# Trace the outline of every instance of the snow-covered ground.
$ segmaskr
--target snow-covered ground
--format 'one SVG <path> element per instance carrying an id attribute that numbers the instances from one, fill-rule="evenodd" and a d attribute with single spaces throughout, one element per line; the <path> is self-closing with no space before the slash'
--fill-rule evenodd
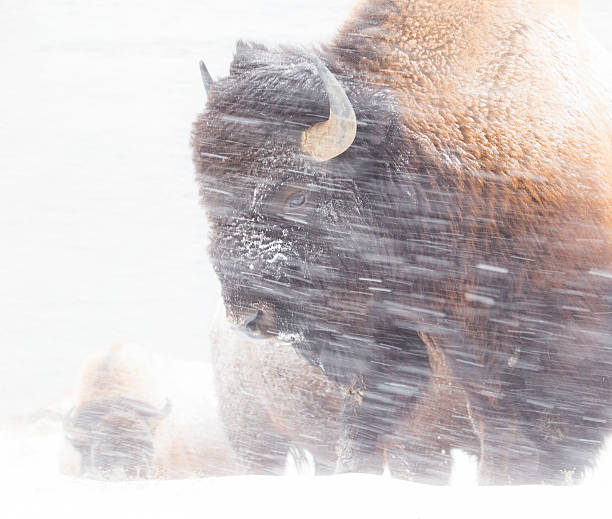
<path id="1" fill-rule="evenodd" d="M 2 248 L 0 267 L 0 467 L 0 517 L 32 517 L 60 513 L 65 517 L 152 516 L 157 517 L 266 512 L 271 516 L 383 515 L 408 517 L 479 516 L 515 516 L 533 507 L 545 516 L 609 516 L 605 490 L 612 482 L 611 455 L 604 456 L 604 464 L 582 488 L 485 489 L 468 486 L 474 475 L 469 462 L 461 462 L 455 486 L 444 490 L 366 476 L 323 478 L 239 478 L 114 484 L 71 479 L 58 473 L 57 462 L 61 439 L 58 420 L 39 411 L 65 401 L 82 360 L 95 350 L 117 341 L 135 341 L 165 355 L 196 361 L 207 361 L 209 329 L 219 290 L 205 255 L 206 228 L 193 177 L 189 144 L 190 124 L 205 103 L 197 63 L 203 57 L 214 77 L 226 75 L 235 39 L 305 43 L 327 40 L 346 15 L 353 0 L 279 0 L 218 2 L 210 0 L 87 0 L 3 0 L 0 12 L 0 241 Z M 612 17 L 612 3 L 607 0 L 586 1 L 585 19 L 591 31 L 612 51 L 609 21 Z"/>
<path id="2" fill-rule="evenodd" d="M 72 478 L 60 475 L 57 468 L 61 436 L 52 423 L 42 420 L 10 429 L 0 428 L 0 486 L 3 490 L 0 502 L 0 516 L 9 519 L 48 517 L 79 518 L 144 517 L 149 518 L 256 517 L 263 516 L 271 518 L 311 517 L 400 517 L 407 519 L 446 518 L 451 517 L 488 518 L 610 518 L 610 510 L 608 494 L 612 472 L 608 469 L 607 479 L 595 478 L 582 487 L 476 487 L 470 484 L 472 472 L 467 468 L 462 477 L 451 487 L 438 487 L 409 483 L 384 477 L 357 475 L 318 477 L 298 475 L 289 466 L 287 477 L 239 476 L 219 478 L 159 481 L 107 482 Z"/>

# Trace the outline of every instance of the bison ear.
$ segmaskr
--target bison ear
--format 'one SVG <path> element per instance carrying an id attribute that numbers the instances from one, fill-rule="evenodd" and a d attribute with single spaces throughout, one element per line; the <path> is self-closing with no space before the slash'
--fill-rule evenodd
<path id="1" fill-rule="evenodd" d="M 264 64 L 262 57 L 267 51 L 266 47 L 260 44 L 246 42 L 239 40 L 236 45 L 236 49 L 234 54 L 234 58 L 230 66 L 230 75 L 240 74 L 257 68 Z"/>
<path id="2" fill-rule="evenodd" d="M 355 104 L 358 124 L 356 136 L 354 143 L 345 153 L 349 155 L 347 163 L 352 166 L 354 179 L 369 180 L 395 174 L 401 167 L 402 160 L 398 160 L 405 156 L 408 134 L 400 113 L 392 99 L 386 96 L 383 100 L 379 97 L 373 102 L 372 97 L 362 95 Z"/>
<path id="3" fill-rule="evenodd" d="M 356 100 L 357 130 L 355 141 L 356 153 L 376 154 L 382 157 L 392 151 L 405 132 L 405 128 L 401 116 L 401 111 L 396 100 L 391 93 L 378 94 L 364 93 Z"/>

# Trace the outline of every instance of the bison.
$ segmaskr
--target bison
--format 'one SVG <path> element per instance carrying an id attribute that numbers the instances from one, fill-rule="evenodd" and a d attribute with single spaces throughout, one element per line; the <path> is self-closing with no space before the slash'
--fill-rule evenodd
<path id="1" fill-rule="evenodd" d="M 114 345 L 86 362 L 81 372 L 75 396 L 76 404 L 64 419 L 65 436 L 71 448 L 64 448 L 61 462 L 64 472 L 73 475 L 107 479 L 164 478 L 228 475 L 242 472 L 218 419 L 211 395 L 190 395 L 182 401 L 170 400 L 165 396 L 168 392 L 160 377 L 163 370 L 181 378 L 181 384 L 188 384 L 189 379 L 196 380 L 203 393 L 211 393 L 205 382 L 211 376 L 199 365 L 195 371 L 164 361 L 164 369 L 160 370 L 155 357 L 136 345 Z"/>
<path id="2" fill-rule="evenodd" d="M 207 107 L 194 124 L 192 140 L 196 173 L 210 226 L 210 256 L 218 276 L 229 320 L 273 349 L 278 339 L 290 346 L 339 387 L 343 395 L 337 444 L 338 471 L 382 470 L 386 451 L 392 474 L 414 478 L 432 468 L 421 456 L 433 423 L 440 424 L 449 447 L 477 435 L 480 483 L 562 483 L 573 473 L 577 479 L 593 461 L 612 425 L 612 312 L 612 99 L 604 87 L 596 55 L 577 23 L 577 1 L 373 0 L 359 3 L 331 43 L 312 50 L 238 43 L 228 77 L 215 81 L 202 69 L 208 96 Z"/>

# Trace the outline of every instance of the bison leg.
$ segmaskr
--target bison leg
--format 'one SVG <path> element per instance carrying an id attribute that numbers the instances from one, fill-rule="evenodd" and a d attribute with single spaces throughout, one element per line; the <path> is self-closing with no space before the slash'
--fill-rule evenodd
<path id="1" fill-rule="evenodd" d="M 245 473 L 275 475 L 283 473 L 290 445 L 285 436 L 278 433 L 272 422 L 258 386 L 249 384 L 250 380 L 247 376 L 246 382 L 242 377 L 243 371 L 236 368 L 228 369 L 224 363 L 218 361 L 214 366 L 215 370 L 217 391 L 219 395 L 219 403 L 218 412 L 226 434 L 240 466 Z M 252 374 L 247 371 L 247 375 Z"/>
<path id="2" fill-rule="evenodd" d="M 609 411 L 605 410 L 609 398 L 603 401 L 597 387 L 593 389 L 592 370 L 583 369 L 551 386 L 549 390 L 557 395 L 545 394 L 542 382 L 533 385 L 527 384 L 523 389 L 495 399 L 487 398 L 473 388 L 469 393 L 469 413 L 480 442 L 479 484 L 565 484 L 577 482 L 594 459 L 601 448 L 609 428 L 603 425 L 609 418 Z M 602 384 L 608 383 L 602 378 Z M 540 395 L 538 399 L 531 395 Z"/>
<path id="3" fill-rule="evenodd" d="M 450 454 L 451 448 L 459 448 L 471 454 L 477 454 L 479 446 L 467 410 L 467 394 L 454 378 L 444 355 L 424 336 L 431 373 L 427 385 L 410 414 L 395 429 L 386 442 L 388 464 L 390 472 L 394 476 L 431 484 L 449 484 L 452 470 L 452 460 Z"/>
<path id="4" fill-rule="evenodd" d="M 471 454 L 478 454 L 478 442 L 467 413 L 466 393 L 447 377 L 437 374 L 432 377 L 426 390 L 409 417 L 401 423 L 385 443 L 389 468 L 392 476 L 430 484 L 449 485 L 452 468 L 451 449 L 459 448 Z"/>
<path id="5" fill-rule="evenodd" d="M 363 379 L 358 379 L 347 389 L 341 416 L 341 432 L 337 447 L 338 460 L 336 470 L 339 473 L 355 472 L 381 474 L 383 470 L 383 458 L 382 451 L 378 443 L 380 432 L 376 417 L 377 411 L 371 394 L 366 394 L 363 387 Z"/>
<path id="6" fill-rule="evenodd" d="M 527 426 L 521 423 L 521 417 L 512 401 L 508 398 L 502 398 L 500 393 L 490 382 L 493 378 L 482 373 L 477 377 L 461 363 L 448 356 L 435 340 L 428 336 L 422 336 L 426 343 L 434 371 L 442 375 L 442 379 L 455 382 L 462 381 L 462 386 L 457 385 L 450 394 L 447 390 L 441 392 L 434 382 L 433 392 L 430 396 L 436 407 L 440 400 L 449 402 L 441 404 L 442 413 L 446 412 L 450 423 L 458 420 L 461 425 L 461 413 L 456 414 L 451 410 L 457 406 L 454 402 L 460 393 L 465 398 L 468 419 L 471 425 L 472 433 L 466 423 L 453 430 L 454 434 L 453 441 L 458 441 L 460 447 L 472 451 L 471 447 L 478 444 L 479 466 L 479 483 L 497 485 L 504 484 L 528 484 L 536 482 L 539 459 L 539 453 L 534 442 L 524 432 Z M 432 404 L 425 401 L 422 413 L 427 417 L 427 410 Z M 468 440 L 475 435 L 477 439 L 473 444 Z M 417 417 L 418 422 L 427 421 Z"/>
<path id="7" fill-rule="evenodd" d="M 232 405 L 220 405 L 220 412 L 228 438 L 243 470 L 248 474 L 279 475 L 283 474 L 290 446 L 287 439 L 274 430 L 272 425 L 263 405 L 249 400 L 248 404 L 239 409 Z"/>
<path id="8" fill-rule="evenodd" d="M 479 484 L 483 485 L 532 484 L 541 483 L 538 479 L 538 470 L 540 454 L 536 443 L 526 436 L 523 432 L 519 418 L 514 410 L 499 403 L 494 407 L 490 404 L 481 405 L 481 401 L 472 395 L 470 399 L 469 411 L 480 445 Z M 478 400 L 480 404 L 474 404 Z"/>
<path id="9" fill-rule="evenodd" d="M 431 376 L 431 368 L 425 344 L 413 329 L 400 329 L 391 323 L 384 323 L 375 346 L 370 352 L 370 356 L 364 364 L 369 368 L 366 374 L 355 378 L 356 382 L 348 389 L 342 414 L 342 432 L 338 447 L 338 470 L 342 472 L 366 472 L 381 473 L 384 466 L 384 447 L 386 442 L 413 411 Z"/>
<path id="10" fill-rule="evenodd" d="M 513 347 L 495 350 L 486 348 L 474 340 L 465 342 L 478 345 L 475 350 L 483 361 L 477 372 L 469 363 L 456 362 L 452 367 L 460 379 L 465 381 L 470 403 L 470 410 L 481 444 L 480 482 L 487 484 L 561 484 L 578 480 L 588 465 L 594 462 L 612 422 L 612 380 L 609 374 L 612 361 L 609 333 L 612 323 L 611 287 L 601 280 L 596 288 L 589 288 L 585 277 L 572 278 L 562 277 L 563 285 L 555 291 L 533 291 L 525 301 L 516 305 L 520 318 L 511 330 L 500 330 L 509 336 L 509 331 L 524 330 L 524 336 L 514 335 Z M 529 320 L 528 309 L 538 307 L 538 320 Z M 589 295 L 584 296 L 585 286 Z"/>

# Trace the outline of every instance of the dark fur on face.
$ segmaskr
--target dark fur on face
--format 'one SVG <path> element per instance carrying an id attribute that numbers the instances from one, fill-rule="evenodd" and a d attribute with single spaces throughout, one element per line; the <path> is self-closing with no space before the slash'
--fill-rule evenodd
<path id="1" fill-rule="evenodd" d="M 228 316 L 237 324 L 257 309 L 274 316 L 265 333 L 294 337 L 294 347 L 333 379 L 363 396 L 356 419 L 364 431 L 374 423 L 379 430 L 360 438 L 365 452 L 380 434 L 392 434 L 398 419 L 407 416 L 429 378 L 432 351 L 449 360 L 454 375 L 466 389 L 475 427 L 484 422 L 495 434 L 485 439 L 491 449 L 515 448 L 520 458 L 508 479 L 513 482 L 556 481 L 562 470 L 583 469 L 592 460 L 610 426 L 612 346 L 609 337 L 610 283 L 592 273 L 609 254 L 604 245 L 585 255 L 577 237 L 595 244 L 602 242 L 603 231 L 577 198 L 576 212 L 569 212 L 567 194 L 550 204 L 535 198 L 528 178 L 494 176 L 485 171 L 459 167 L 457 157 L 437 151 L 416 132 L 409 130 L 393 93 L 351 77 L 350 72 L 335 68 L 331 53 L 328 66 L 344 86 L 358 120 L 357 136 L 351 148 L 335 159 L 319 164 L 300 153 L 299 133 L 328 116 L 328 102 L 309 53 L 288 49 L 273 50 L 240 44 L 229 77 L 213 85 L 207 109 L 194 125 L 194 160 L 211 228 L 210 254 L 221 283 Z M 550 185 L 553 200 L 558 186 Z"/>

